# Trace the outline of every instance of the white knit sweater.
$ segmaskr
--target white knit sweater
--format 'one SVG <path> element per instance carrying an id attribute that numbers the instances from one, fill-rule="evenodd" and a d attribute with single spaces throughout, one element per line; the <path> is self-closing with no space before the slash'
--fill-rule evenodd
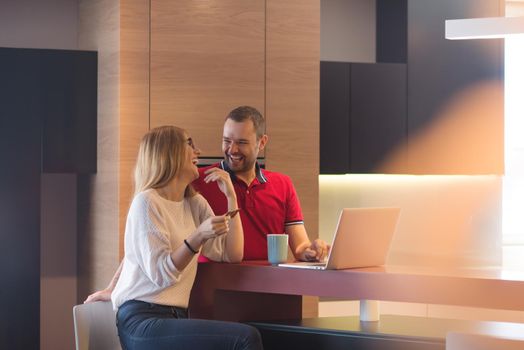
<path id="1" fill-rule="evenodd" d="M 200 195 L 185 199 L 180 202 L 171 201 L 163 198 L 152 188 L 136 195 L 133 200 L 127 218 L 125 234 L 125 253 L 122 271 L 112 295 L 113 306 L 115 310 L 127 300 L 138 300 L 172 306 L 187 307 L 192 286 L 196 275 L 197 263 L 196 254 L 189 264 L 181 271 L 176 268 L 170 256 L 196 228 L 201 223 L 214 214 L 206 200 Z M 207 241 L 202 248 L 202 252 L 209 258 L 216 261 L 224 261 L 225 245 L 225 235 Z"/>

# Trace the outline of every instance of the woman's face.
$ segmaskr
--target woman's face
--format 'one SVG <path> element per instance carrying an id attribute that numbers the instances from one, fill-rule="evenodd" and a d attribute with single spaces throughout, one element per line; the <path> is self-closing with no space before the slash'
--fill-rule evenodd
<path id="1" fill-rule="evenodd" d="M 183 164 L 182 171 L 183 174 L 188 177 L 191 182 L 196 179 L 199 175 L 197 166 L 198 162 L 198 156 L 200 155 L 200 151 L 194 144 L 191 136 L 186 133 L 185 136 L 185 160 Z"/>

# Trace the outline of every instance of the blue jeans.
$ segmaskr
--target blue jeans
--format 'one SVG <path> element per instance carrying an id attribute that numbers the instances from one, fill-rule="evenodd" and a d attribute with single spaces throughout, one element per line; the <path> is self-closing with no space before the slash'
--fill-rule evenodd
<path id="1" fill-rule="evenodd" d="M 117 314 L 117 325 L 120 341 L 123 349 L 130 350 L 160 349 L 237 350 L 263 350 L 260 334 L 254 327 L 239 323 L 219 321 L 194 319 L 187 319 L 187 313 L 185 309 L 133 300 L 129 300 L 119 307 Z"/>

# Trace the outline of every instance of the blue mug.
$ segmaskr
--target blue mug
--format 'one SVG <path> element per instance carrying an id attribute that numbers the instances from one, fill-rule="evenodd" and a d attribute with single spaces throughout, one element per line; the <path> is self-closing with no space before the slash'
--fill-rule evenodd
<path id="1" fill-rule="evenodd" d="M 288 245 L 288 234 L 268 234 L 267 236 L 268 256 L 268 260 L 272 265 L 276 265 L 280 263 L 283 263 L 287 261 Z"/>

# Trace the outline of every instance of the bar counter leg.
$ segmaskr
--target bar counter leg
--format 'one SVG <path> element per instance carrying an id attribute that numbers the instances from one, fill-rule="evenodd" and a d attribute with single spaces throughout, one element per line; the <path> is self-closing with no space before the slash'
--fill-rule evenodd
<path id="1" fill-rule="evenodd" d="M 375 300 L 360 300 L 360 321 L 366 321 L 364 322 L 373 321 L 379 321 L 380 319 L 380 308 L 379 301 Z"/>

